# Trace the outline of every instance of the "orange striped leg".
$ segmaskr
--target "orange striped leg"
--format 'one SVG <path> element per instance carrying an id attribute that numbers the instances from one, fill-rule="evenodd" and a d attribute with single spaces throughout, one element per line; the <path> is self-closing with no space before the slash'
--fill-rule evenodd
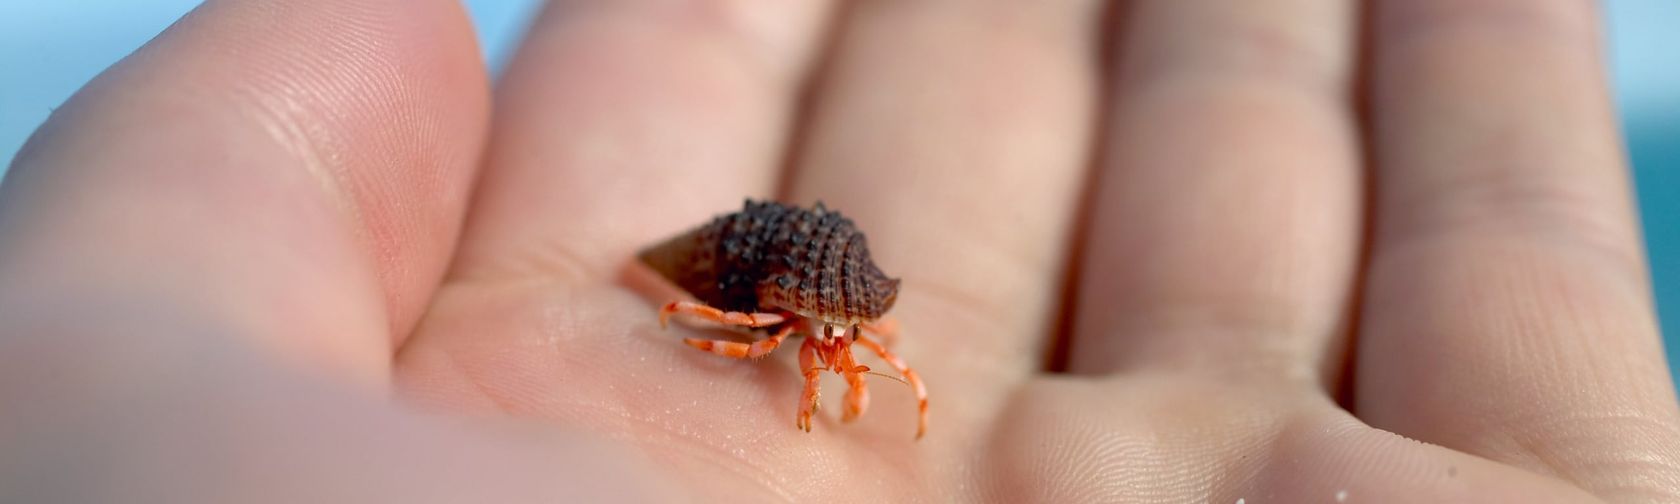
<path id="1" fill-rule="evenodd" d="M 685 338 L 684 342 L 692 347 L 726 357 L 739 358 L 758 358 L 768 354 L 780 345 L 791 333 L 793 328 L 789 326 L 782 329 L 767 339 L 757 341 L 750 344 L 738 342 L 695 338 Z"/>
<path id="2" fill-rule="evenodd" d="M 878 342 L 859 333 L 854 342 L 867 347 L 900 372 L 913 389 L 919 404 L 919 412 L 918 427 L 916 438 L 920 439 L 925 433 L 928 421 L 928 404 L 926 388 L 913 369 L 907 366 L 902 359 L 889 351 Z"/>
<path id="3" fill-rule="evenodd" d="M 764 327 L 778 324 L 785 321 L 785 317 L 779 314 L 771 313 L 756 313 L 726 312 L 706 305 L 688 301 L 674 301 L 663 306 L 659 313 L 660 323 L 662 328 L 667 326 L 669 317 L 674 314 L 684 314 L 727 325 L 750 327 Z"/>
<path id="4" fill-rule="evenodd" d="M 796 419 L 796 427 L 810 433 L 812 423 L 812 416 L 818 407 L 819 395 L 819 374 L 822 369 L 817 361 L 817 352 L 814 338 L 807 337 L 800 348 L 799 361 L 805 380 L 805 386 L 801 395 L 798 412 Z"/>
<path id="5" fill-rule="evenodd" d="M 899 325 L 896 319 L 891 317 L 883 317 L 872 322 L 861 323 L 858 327 L 861 329 L 875 335 L 884 346 L 893 346 L 899 338 Z"/>
<path id="6" fill-rule="evenodd" d="M 868 367 L 857 364 L 852 353 L 850 346 L 843 346 L 840 353 L 840 363 L 841 373 L 849 384 L 849 390 L 845 398 L 842 417 L 842 422 L 850 422 L 863 415 L 869 403 L 869 395 L 863 373 L 870 371 Z"/>

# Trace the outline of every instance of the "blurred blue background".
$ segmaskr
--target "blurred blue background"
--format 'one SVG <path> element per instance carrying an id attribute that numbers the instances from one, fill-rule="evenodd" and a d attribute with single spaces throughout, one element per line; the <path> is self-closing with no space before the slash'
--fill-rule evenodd
<path id="1" fill-rule="evenodd" d="M 1680 55 L 1680 0 L 1606 0 L 1611 50 L 1610 63 L 1621 117 L 1635 173 L 1660 314 L 1663 319 L 1670 365 L 1680 364 Z M 74 0 L 54 1 L 4 0 L 0 2 L 0 160 L 8 161 L 26 138 L 54 108 L 90 78 L 149 39 L 200 2 L 193 0 Z M 510 54 L 539 0 L 466 0 L 491 67 L 498 70 Z"/>

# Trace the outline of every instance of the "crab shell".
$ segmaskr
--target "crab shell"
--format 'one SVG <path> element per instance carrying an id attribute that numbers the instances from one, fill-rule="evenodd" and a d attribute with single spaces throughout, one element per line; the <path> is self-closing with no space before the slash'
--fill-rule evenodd
<path id="1" fill-rule="evenodd" d="M 638 259 L 706 304 L 722 310 L 746 312 L 771 310 L 788 312 L 828 325 L 848 327 L 878 319 L 893 306 L 901 282 L 884 274 L 871 259 L 865 236 L 851 220 L 819 203 L 809 209 L 772 202 L 755 202 L 748 199 L 740 211 L 716 217 L 708 223 L 642 251 Z"/>

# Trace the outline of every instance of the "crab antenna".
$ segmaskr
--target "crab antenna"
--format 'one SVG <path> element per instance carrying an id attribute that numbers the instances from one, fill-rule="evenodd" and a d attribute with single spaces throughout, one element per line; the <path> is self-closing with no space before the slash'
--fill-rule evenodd
<path id="1" fill-rule="evenodd" d="M 908 382 L 901 378 L 893 376 L 870 370 L 863 373 L 867 374 L 886 378 L 891 380 L 896 381 L 906 386 L 910 386 Z"/>

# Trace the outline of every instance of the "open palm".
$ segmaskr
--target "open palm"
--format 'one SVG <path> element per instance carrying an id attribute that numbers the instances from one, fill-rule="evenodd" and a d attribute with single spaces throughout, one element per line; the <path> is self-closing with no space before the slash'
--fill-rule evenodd
<path id="1" fill-rule="evenodd" d="M 1680 498 L 1680 419 L 1660 349 L 1621 158 L 1600 74 L 1593 8 L 1567 0 L 1374 0 L 950 2 L 556 1 L 543 13 L 492 100 L 464 16 L 452 1 L 213 0 L 81 91 L 25 147 L 0 197 L 0 357 L 0 401 L 1 489 L 32 499 L 415 500 L 582 498 L 879 502 L 1578 502 L 1657 502 Z M 793 427 L 800 381 L 792 347 L 752 363 L 721 358 L 679 344 L 694 328 L 659 329 L 654 306 L 625 276 L 633 251 L 738 206 L 745 196 L 828 204 L 858 221 L 886 273 L 903 278 L 896 349 L 929 383 L 933 417 L 927 437 L 914 442 L 914 402 L 903 386 L 875 379 L 869 415 L 847 425 L 837 419 L 838 379 L 811 434 Z"/>

